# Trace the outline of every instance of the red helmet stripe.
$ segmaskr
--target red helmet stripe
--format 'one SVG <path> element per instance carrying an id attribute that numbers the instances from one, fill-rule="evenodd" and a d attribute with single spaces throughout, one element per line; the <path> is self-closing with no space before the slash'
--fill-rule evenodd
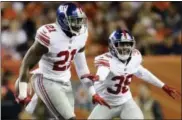
<path id="1" fill-rule="evenodd" d="M 125 38 L 127 38 L 126 33 L 126 31 L 124 30 L 122 30 L 122 34 L 123 33 Z"/>

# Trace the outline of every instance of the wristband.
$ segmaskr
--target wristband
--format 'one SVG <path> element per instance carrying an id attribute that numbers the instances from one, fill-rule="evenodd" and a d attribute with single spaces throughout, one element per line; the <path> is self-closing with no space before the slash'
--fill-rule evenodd
<path id="1" fill-rule="evenodd" d="M 22 100 L 26 98 L 27 96 L 27 90 L 28 86 L 27 82 L 19 82 L 19 94 L 18 98 Z"/>

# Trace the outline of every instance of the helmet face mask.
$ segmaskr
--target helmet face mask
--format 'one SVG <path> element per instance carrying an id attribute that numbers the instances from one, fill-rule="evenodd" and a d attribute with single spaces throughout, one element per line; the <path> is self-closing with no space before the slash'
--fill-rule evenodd
<path id="1" fill-rule="evenodd" d="M 129 55 L 130 54 L 134 44 L 134 42 L 116 42 L 115 45 L 114 45 L 117 51 L 120 55 Z"/>
<path id="2" fill-rule="evenodd" d="M 68 22 L 71 32 L 75 33 L 76 34 L 80 34 L 85 32 L 87 27 L 87 18 L 83 16 L 84 17 L 75 17 L 69 16 L 68 18 Z"/>
<path id="3" fill-rule="evenodd" d="M 117 32 L 119 31 L 115 31 L 110 35 L 109 42 L 109 49 L 112 55 L 113 55 L 119 59 L 123 61 L 127 60 L 130 56 L 132 52 L 135 47 L 135 42 L 134 37 L 129 35 L 129 32 L 127 36 L 125 32 L 125 36 L 123 38 L 123 33 L 121 31 Z M 119 33 L 119 36 L 120 34 L 119 38 L 117 38 Z"/>

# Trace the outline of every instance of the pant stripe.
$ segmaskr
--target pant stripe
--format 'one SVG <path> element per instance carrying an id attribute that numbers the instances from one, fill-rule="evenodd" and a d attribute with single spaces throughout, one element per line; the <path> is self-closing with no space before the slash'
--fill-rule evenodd
<path id="1" fill-rule="evenodd" d="M 57 117 L 59 116 L 59 114 L 52 103 L 49 97 L 46 92 L 45 88 L 44 88 L 42 79 L 43 77 L 41 74 L 38 78 L 38 86 L 40 90 L 40 92 L 41 92 L 44 99 L 47 104 L 46 104 L 50 111 Z"/>

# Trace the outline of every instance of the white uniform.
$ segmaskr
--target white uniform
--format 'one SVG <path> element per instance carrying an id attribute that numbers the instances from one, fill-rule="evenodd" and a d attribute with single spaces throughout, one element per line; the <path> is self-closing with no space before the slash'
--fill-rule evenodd
<path id="1" fill-rule="evenodd" d="M 48 53 L 44 54 L 39 62 L 39 68 L 31 73 L 35 74 L 32 77 L 31 82 L 33 87 L 36 94 L 34 96 L 38 95 L 55 117 L 61 119 L 63 118 L 68 119 L 74 117 L 75 117 L 74 110 L 74 101 L 71 84 L 70 79 L 71 76 L 70 69 L 71 64 L 72 60 L 76 58 L 75 65 L 79 67 L 81 65 L 77 65 L 78 57 L 82 56 L 81 63 L 83 59 L 83 65 L 85 65 L 86 64 L 85 59 L 84 53 L 78 53 L 81 55 L 77 55 L 79 50 L 83 48 L 85 45 L 87 39 L 88 33 L 88 32 L 85 33 L 80 35 L 69 38 L 56 23 L 52 24 L 48 24 L 43 26 L 38 29 L 36 35 L 35 40 L 37 41 L 44 46 L 48 48 Z M 87 74 L 89 71 L 86 65 L 85 71 Z M 33 112 L 32 108 L 30 108 L 26 111 L 29 111 Z M 83 67 L 81 73 L 78 74 L 83 74 Z M 36 105 L 32 105 L 32 107 L 34 106 Z M 28 109 L 28 105 L 27 108 Z"/>
<path id="2" fill-rule="evenodd" d="M 49 24 L 43 26 L 38 29 L 37 34 L 35 40 L 36 40 L 40 43 L 45 46 L 49 49 L 49 52 L 47 54 L 43 55 L 40 61 L 39 62 L 39 71 L 47 78 L 54 79 L 54 81 L 61 81 L 68 82 L 70 79 L 71 75 L 70 71 L 70 67 L 71 63 L 74 58 L 75 54 L 82 48 L 84 47 L 87 39 L 88 33 L 88 32 L 85 33 L 78 36 L 74 36 L 70 39 L 60 28 L 57 24 Z M 50 30 L 52 32 L 49 32 L 49 28 Z M 54 29 L 55 31 L 52 30 Z"/>
<path id="3" fill-rule="evenodd" d="M 107 107 L 99 105 L 96 106 L 89 117 L 89 119 L 110 119 L 114 117 L 119 117 L 122 119 L 143 119 L 143 115 L 140 109 L 134 101 L 132 97 L 132 95 L 130 91 L 129 85 L 131 82 L 132 75 L 136 75 L 136 76 L 145 80 L 157 86 L 163 87 L 163 83 L 154 76 L 151 73 L 141 66 L 142 58 L 141 54 L 140 53 L 136 48 L 132 53 L 131 58 L 128 62 L 124 63 L 123 64 L 120 60 L 115 57 L 113 57 L 110 53 L 106 53 L 96 57 L 95 59 L 95 63 L 98 68 L 97 75 L 101 76 L 100 77 L 100 81 L 95 83 L 94 88 L 95 86 L 96 91 L 111 107 L 111 109 L 108 109 Z"/>

